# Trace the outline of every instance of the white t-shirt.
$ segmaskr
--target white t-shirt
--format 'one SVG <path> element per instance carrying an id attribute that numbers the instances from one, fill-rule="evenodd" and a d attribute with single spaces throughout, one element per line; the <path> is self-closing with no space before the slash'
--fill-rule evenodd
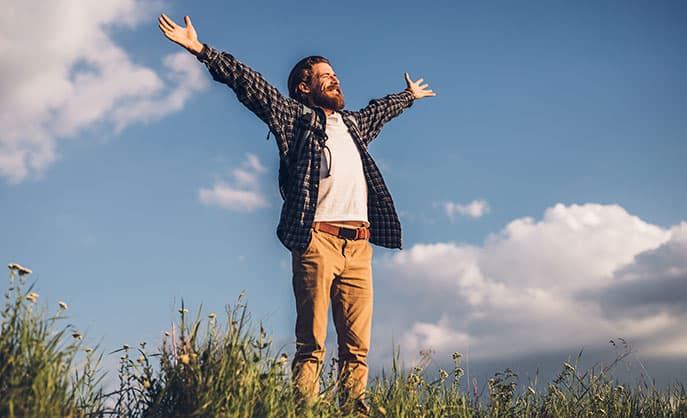
<path id="1" fill-rule="evenodd" d="M 326 150 L 322 149 L 322 157 L 318 195 L 318 201 L 314 221 L 318 222 L 345 221 L 357 221 L 368 222 L 367 215 L 367 186 L 359 151 L 340 114 L 336 112 L 326 117 L 327 146 L 331 152 L 331 157 Z"/>

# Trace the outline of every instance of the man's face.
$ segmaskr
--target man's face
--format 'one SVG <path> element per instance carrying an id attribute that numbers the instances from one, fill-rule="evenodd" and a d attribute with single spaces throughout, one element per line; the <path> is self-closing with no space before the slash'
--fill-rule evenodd
<path id="1" fill-rule="evenodd" d="M 317 63 L 312 66 L 312 79 L 309 87 L 310 91 L 309 96 L 312 104 L 330 110 L 341 110 L 344 106 L 344 97 L 340 87 L 339 81 L 331 66 L 327 63 Z"/>

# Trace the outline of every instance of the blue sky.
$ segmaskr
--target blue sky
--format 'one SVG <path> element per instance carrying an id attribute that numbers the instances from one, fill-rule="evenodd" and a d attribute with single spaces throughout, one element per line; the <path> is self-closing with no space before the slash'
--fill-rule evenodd
<path id="1" fill-rule="evenodd" d="M 238 103 L 230 89 L 212 81 L 203 65 L 161 35 L 155 19 L 163 11 L 180 23 L 189 14 L 203 42 L 236 55 L 284 92 L 289 69 L 304 55 L 327 55 L 339 76 L 349 109 L 361 108 L 371 99 L 404 89 L 403 72 L 425 79 L 439 96 L 421 100 L 386 126 L 370 148 L 391 190 L 404 227 L 404 251 L 375 250 L 374 268 L 376 299 L 372 360 L 374 367 L 389 367 L 393 340 L 411 363 L 419 349 L 435 349 L 438 362 L 456 351 L 473 353 L 475 363 L 493 364 L 545 357 L 557 365 L 582 347 L 607 354 L 609 338 L 625 337 L 635 347 L 637 360 L 656 365 L 656 376 L 685 377 L 687 297 L 687 111 L 686 7 L 680 2 L 424 2 L 380 1 L 335 3 L 266 1 L 235 4 L 220 1 L 188 2 L 103 1 L 93 6 L 65 0 L 43 4 L 33 0 L 12 5 L 0 18 L 0 60 L 3 70 L 0 103 L 0 226 L 5 233 L 0 249 L 3 260 L 32 267 L 42 303 L 68 302 L 71 322 L 107 350 L 144 340 L 155 343 L 170 325 L 182 299 L 193 310 L 202 304 L 205 312 L 220 312 L 244 290 L 253 317 L 263 321 L 290 353 L 294 315 L 288 253 L 275 238 L 280 202 L 276 181 L 277 157 L 274 139 L 266 141 L 267 127 Z"/>

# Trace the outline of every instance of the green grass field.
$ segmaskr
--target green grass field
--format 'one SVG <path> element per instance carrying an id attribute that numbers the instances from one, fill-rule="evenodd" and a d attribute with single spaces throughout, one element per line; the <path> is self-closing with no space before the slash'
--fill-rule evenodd
<path id="1" fill-rule="evenodd" d="M 65 304 L 60 302 L 54 313 L 37 302 L 38 294 L 25 282 L 31 271 L 10 264 L 10 281 L 6 292 L 0 332 L 0 417 L 343 417 L 356 415 L 343 413 L 337 401 L 337 374 L 334 365 L 324 365 L 321 377 L 323 392 L 315 404 L 300 405 L 291 389 L 289 360 L 284 354 L 272 351 L 271 341 L 261 325 L 252 324 L 240 297 L 223 319 L 213 315 L 203 316 L 200 311 L 191 316 L 185 307 L 181 306 L 179 326 L 166 333 L 161 347 L 152 348 L 143 343 L 136 347 L 125 346 L 110 355 L 120 355 L 119 387 L 107 393 L 102 384 L 104 372 L 99 365 L 103 355 L 99 349 L 85 346 L 81 333 L 64 323 Z M 487 394 L 481 397 L 459 390 L 462 373 L 460 353 L 453 354 L 453 370 L 427 370 L 419 366 L 408 370 L 400 366 L 397 355 L 391 359 L 388 371 L 370 381 L 367 399 L 372 417 L 687 417 L 687 394 L 682 384 L 660 390 L 646 383 L 630 387 L 621 385 L 612 377 L 612 370 L 630 351 L 625 351 L 610 365 L 589 370 L 577 370 L 576 364 L 564 363 L 558 376 L 541 391 L 521 382 L 510 369 L 497 373 L 489 381 Z"/>

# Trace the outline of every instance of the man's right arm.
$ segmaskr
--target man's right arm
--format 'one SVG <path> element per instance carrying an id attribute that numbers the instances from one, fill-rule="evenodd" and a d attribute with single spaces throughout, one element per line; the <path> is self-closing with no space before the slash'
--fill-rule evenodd
<path id="1" fill-rule="evenodd" d="M 183 47 L 193 54 L 206 65 L 214 79 L 227 85 L 235 92 L 239 101 L 266 123 L 274 134 L 282 139 L 291 137 L 290 131 L 293 127 L 293 123 L 301 106 L 295 100 L 284 97 L 277 89 L 267 82 L 261 74 L 241 63 L 230 54 L 225 52 L 221 52 L 199 42 L 196 32 L 189 17 L 185 17 L 186 27 L 180 26 L 163 13 L 159 19 L 159 27 L 167 38 Z M 278 144 L 281 148 L 286 144 Z"/>
<path id="2" fill-rule="evenodd" d="M 276 88 L 266 81 L 262 75 L 239 61 L 229 53 L 216 50 L 205 44 L 201 51 L 196 58 L 206 65 L 214 80 L 225 84 L 234 91 L 239 101 L 266 123 L 273 132 L 277 133 L 281 129 L 285 129 L 285 125 L 292 125 L 297 115 L 297 111 L 301 107 L 295 100 L 284 97 Z"/>

